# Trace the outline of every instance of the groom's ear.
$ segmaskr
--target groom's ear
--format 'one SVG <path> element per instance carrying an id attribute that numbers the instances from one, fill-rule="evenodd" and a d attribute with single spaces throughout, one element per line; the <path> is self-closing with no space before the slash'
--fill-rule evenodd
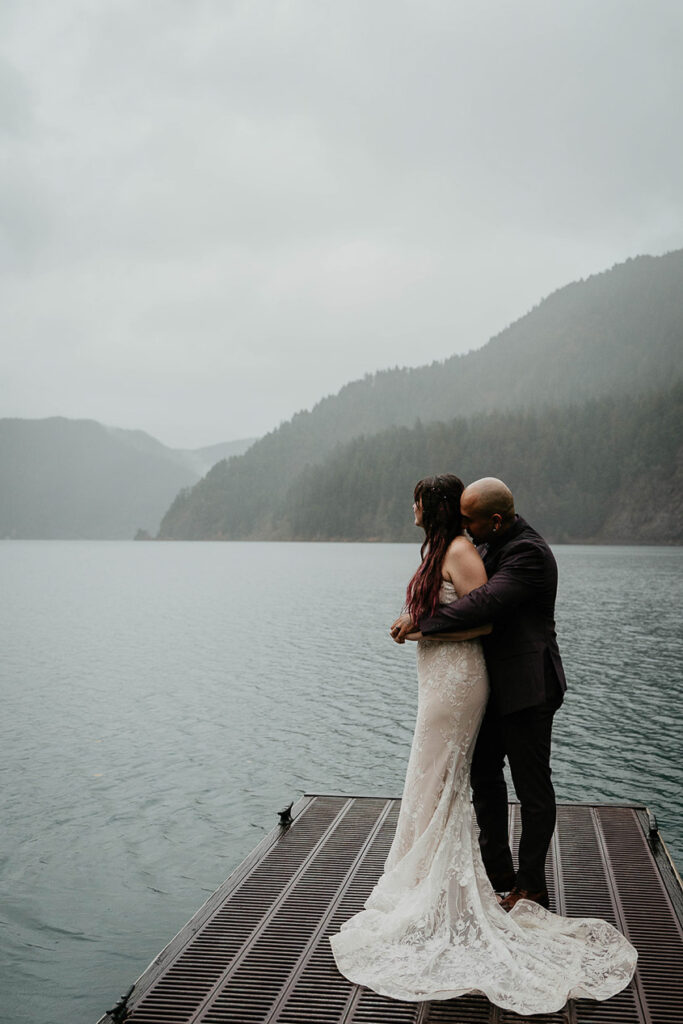
<path id="1" fill-rule="evenodd" d="M 502 524 L 502 515 L 498 513 L 494 513 L 491 517 L 492 528 L 493 532 L 498 532 Z"/>

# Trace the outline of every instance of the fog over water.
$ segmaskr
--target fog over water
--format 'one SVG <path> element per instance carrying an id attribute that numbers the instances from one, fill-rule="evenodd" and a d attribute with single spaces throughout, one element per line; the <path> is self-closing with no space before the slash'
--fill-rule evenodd
<path id="1" fill-rule="evenodd" d="M 187 448 L 261 434 L 353 379 L 390 365 L 420 365 L 480 346 L 555 289 L 641 253 L 658 254 L 683 246 L 683 143 L 677 125 L 682 87 L 683 6 L 676 0 L 575 0 L 570 4 L 375 0 L 200 3 L 59 0 L 5 1 L 0 7 L 0 125 L 2 132 L 0 259 L 0 408 L 3 416 L 92 418 L 111 425 L 144 429 L 170 446 Z"/>
<path id="2" fill-rule="evenodd" d="M 401 793 L 416 708 L 415 649 L 395 646 L 387 635 L 419 553 L 413 545 L 206 543 L 7 542 L 0 545 L 2 658 L 0 663 L 2 800 L 6 839 L 0 869 L 0 984 L 5 1024 L 92 1022 L 110 1006 L 231 870 L 277 822 L 277 811 L 304 792 Z M 555 547 L 560 570 L 558 629 L 570 690 L 555 727 L 554 778 L 560 800 L 645 803 L 654 811 L 679 867 L 683 864 L 680 672 L 683 650 L 680 626 L 683 548 Z"/>

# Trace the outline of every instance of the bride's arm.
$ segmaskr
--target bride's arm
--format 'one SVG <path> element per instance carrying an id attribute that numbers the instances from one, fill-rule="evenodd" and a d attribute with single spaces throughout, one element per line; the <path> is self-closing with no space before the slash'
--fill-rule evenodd
<path id="1" fill-rule="evenodd" d="M 488 579 L 482 560 L 475 547 L 463 534 L 453 540 L 446 554 L 441 568 L 443 577 L 452 583 L 457 593 L 461 597 L 482 586 Z M 395 642 L 402 643 L 407 639 L 418 640 L 423 636 L 408 614 L 402 613 L 392 625 L 390 633 Z M 473 627 L 466 631 L 454 632 L 439 631 L 432 634 L 440 639 L 459 640 L 471 639 L 491 632 L 493 627 L 488 623 Z"/>
<path id="2" fill-rule="evenodd" d="M 460 598 L 487 582 L 487 575 L 481 558 L 475 547 L 466 537 L 461 535 L 454 539 L 446 553 L 442 567 L 442 575 L 451 582 Z M 474 638 L 492 633 L 492 625 L 488 623 L 463 631 L 447 631 L 434 634 L 438 639 L 460 641 Z M 408 639 L 420 639 L 422 635 L 418 630 L 409 635 Z"/>
<path id="3" fill-rule="evenodd" d="M 482 559 L 470 541 L 461 535 L 452 542 L 446 554 L 442 568 L 443 576 L 453 584 L 459 596 L 463 596 L 486 582 L 487 578 Z M 438 632 L 432 636 L 440 640 L 462 641 L 490 634 L 493 628 L 489 623 L 466 630 Z M 424 635 L 418 630 L 413 630 L 404 638 L 410 640 L 419 640 Z"/>

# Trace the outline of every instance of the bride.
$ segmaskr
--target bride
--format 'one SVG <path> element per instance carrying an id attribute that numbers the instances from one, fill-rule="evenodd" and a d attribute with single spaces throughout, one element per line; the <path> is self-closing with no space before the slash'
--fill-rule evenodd
<path id="1" fill-rule="evenodd" d="M 538 904 L 522 898 L 508 914 L 500 905 L 484 868 L 472 822 L 469 781 L 471 758 L 488 697 L 489 684 L 479 637 L 492 627 L 482 627 L 469 633 L 439 634 L 438 638 L 417 638 L 418 712 L 396 833 L 382 875 L 361 912 L 352 917 L 330 941 L 337 966 L 349 980 L 392 998 L 409 1002 L 448 999 L 468 993 L 481 993 L 496 1005 L 525 1015 L 558 1011 L 569 998 L 607 999 L 630 983 L 638 953 L 618 931 L 602 920 L 565 918 L 551 913 Z M 463 485 L 456 476 L 444 475 L 420 480 L 415 489 L 415 522 L 425 530 L 421 564 L 407 587 L 407 607 L 414 621 L 482 585 L 487 577 L 479 554 L 462 532 L 459 505 Z"/>

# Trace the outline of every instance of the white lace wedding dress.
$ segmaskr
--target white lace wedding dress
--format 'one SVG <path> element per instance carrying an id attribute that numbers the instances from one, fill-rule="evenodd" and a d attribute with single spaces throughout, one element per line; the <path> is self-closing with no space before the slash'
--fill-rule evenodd
<path id="1" fill-rule="evenodd" d="M 396 834 L 382 875 L 361 912 L 352 917 L 330 941 L 337 966 L 350 981 L 402 1001 L 447 999 L 468 993 L 482 993 L 499 1006 L 525 1015 L 560 1010 L 569 997 L 605 1000 L 630 983 L 638 953 L 619 932 L 603 920 L 567 918 L 555 915 L 528 901 L 520 901 L 509 914 L 500 907 L 485 873 L 472 823 L 469 780 L 470 759 L 488 695 L 488 682 L 480 641 L 448 642 L 431 638 L 418 641 L 418 713 Z M 451 584 L 445 582 L 440 600 L 451 601 L 457 596 Z"/>

